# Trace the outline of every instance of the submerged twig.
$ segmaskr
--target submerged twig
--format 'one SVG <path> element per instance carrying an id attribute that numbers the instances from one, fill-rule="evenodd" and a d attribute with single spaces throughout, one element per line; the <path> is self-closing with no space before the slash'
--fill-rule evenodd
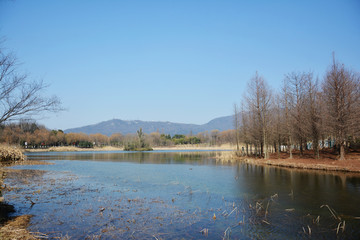
<path id="1" fill-rule="evenodd" d="M 338 235 L 338 234 L 341 227 L 343 233 L 345 230 L 345 221 L 340 222 L 342 221 L 340 221 L 337 228 L 336 234 Z"/>
<path id="2" fill-rule="evenodd" d="M 271 196 L 271 200 L 274 201 L 275 198 L 278 198 L 278 194 L 277 193 Z"/>
<path id="3" fill-rule="evenodd" d="M 236 207 L 226 216 L 230 216 L 233 212 L 237 210 L 237 207 Z"/>
<path id="4" fill-rule="evenodd" d="M 200 233 L 205 234 L 203 235 L 208 236 L 208 230 L 209 229 L 205 228 L 201 230 Z"/>
<path id="5" fill-rule="evenodd" d="M 292 188 L 291 191 L 288 195 L 293 199 L 294 195 L 293 190 Z"/>
<path id="6" fill-rule="evenodd" d="M 341 218 L 338 216 L 337 215 L 334 209 L 332 209 L 329 205 L 325 204 L 327 205 L 323 205 L 319 208 L 327 207 L 333 217 L 338 220 L 341 221 Z"/>
<path id="7" fill-rule="evenodd" d="M 228 239 L 229 240 L 230 239 L 231 229 L 229 226 L 225 231 L 224 234 L 223 240 Z"/>
<path id="8" fill-rule="evenodd" d="M 308 224 L 307 229 L 308 227 L 308 232 L 306 231 L 304 227 L 302 227 L 303 230 L 305 234 L 311 236 L 311 229 Z"/>
<path id="9" fill-rule="evenodd" d="M 270 200 L 269 202 L 268 200 L 267 206 L 265 212 L 265 220 L 267 218 L 268 210 Z"/>
<path id="10" fill-rule="evenodd" d="M 268 225 L 269 225 L 271 224 L 267 221 L 266 220 L 262 220 L 262 222 Z"/>
<path id="11" fill-rule="evenodd" d="M 315 221 L 315 223 L 319 224 L 320 218 L 320 216 L 318 216 Z"/>

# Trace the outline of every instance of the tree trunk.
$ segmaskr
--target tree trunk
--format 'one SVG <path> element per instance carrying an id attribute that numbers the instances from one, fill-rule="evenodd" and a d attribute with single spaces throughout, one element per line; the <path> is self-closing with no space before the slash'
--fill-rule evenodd
<path id="1" fill-rule="evenodd" d="M 293 159 L 292 148 L 292 139 L 290 135 L 289 136 L 289 141 L 288 145 L 289 149 L 289 159 Z"/>
<path id="2" fill-rule="evenodd" d="M 340 145 L 340 156 L 339 160 L 345 160 L 345 148 L 344 143 L 343 141 Z"/>
<path id="3" fill-rule="evenodd" d="M 277 152 L 277 145 L 275 140 L 273 143 L 273 145 L 274 151 Z"/>
<path id="4" fill-rule="evenodd" d="M 313 146 L 315 158 L 317 159 L 321 158 L 319 156 L 319 145 L 318 147 L 319 144 L 315 142 L 313 142 Z"/>
<path id="5" fill-rule="evenodd" d="M 303 156 L 303 141 L 301 137 L 300 142 L 300 156 Z"/>
<path id="6" fill-rule="evenodd" d="M 277 154 L 278 152 L 278 158 L 280 158 L 281 148 L 281 143 L 279 139 L 278 145 L 278 149 Z"/>

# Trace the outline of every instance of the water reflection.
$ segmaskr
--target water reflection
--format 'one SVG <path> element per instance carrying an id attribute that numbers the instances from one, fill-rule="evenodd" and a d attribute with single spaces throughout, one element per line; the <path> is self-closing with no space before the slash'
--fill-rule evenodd
<path id="1" fill-rule="evenodd" d="M 30 159 L 43 160 L 53 160 L 54 165 L 31 166 L 18 166 L 17 169 L 44 170 L 48 173 L 30 182 L 17 181 L 14 174 L 7 179 L 9 185 L 16 186 L 17 191 L 6 193 L 20 213 L 33 214 L 32 231 L 66 233 L 75 238 L 85 238 L 89 232 L 107 238 L 118 236 L 125 238 L 164 238 L 158 233 L 164 233 L 167 239 L 185 238 L 190 239 L 217 239 L 222 238 L 226 229 L 231 229 L 231 237 L 237 239 L 282 239 L 310 237 L 308 227 L 312 230 L 312 238 L 340 239 L 360 237 L 360 221 L 352 218 L 360 216 L 360 211 L 357 205 L 360 199 L 360 179 L 357 175 L 336 173 L 329 173 L 270 167 L 247 164 L 221 165 L 215 161 L 216 152 L 119 152 L 41 153 L 33 153 L 28 155 Z M 339 222 L 332 217 L 327 208 L 320 208 L 324 203 L 332 207 L 346 223 L 346 231 L 337 235 L 335 230 Z M 26 197 L 35 198 L 36 204 L 29 209 L 29 201 Z M 204 228 L 209 229 L 209 236 L 204 236 L 199 232 Z M 320 224 L 314 221 L 320 215 Z M 212 218 L 216 213 L 216 221 Z M 52 237 L 59 236 L 54 233 Z"/>
<path id="2" fill-rule="evenodd" d="M 63 152 L 65 153 L 58 152 L 36 153 L 27 153 L 28 157 L 34 160 L 83 160 L 104 161 L 127 162 L 140 163 L 163 164 L 190 164 L 213 165 L 216 163 L 210 159 L 216 156 L 217 151 L 179 151 L 175 152 L 171 151 L 163 151 L 141 152 L 131 152 L 119 151 L 117 152 Z"/>

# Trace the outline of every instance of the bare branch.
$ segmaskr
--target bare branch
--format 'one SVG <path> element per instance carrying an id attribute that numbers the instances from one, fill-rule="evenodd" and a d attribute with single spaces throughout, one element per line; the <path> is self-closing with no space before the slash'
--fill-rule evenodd
<path id="1" fill-rule="evenodd" d="M 55 96 L 51 97 L 47 97 L 43 95 L 43 91 L 48 87 L 43 81 L 29 81 L 28 75 L 20 74 L 17 69 L 16 59 L 12 53 L 8 54 L 4 52 L 2 48 L 0 48 L 0 123 L 7 121 L 20 119 L 26 117 L 30 118 L 44 112 L 56 112 L 62 110 L 61 103 L 59 99 Z"/>

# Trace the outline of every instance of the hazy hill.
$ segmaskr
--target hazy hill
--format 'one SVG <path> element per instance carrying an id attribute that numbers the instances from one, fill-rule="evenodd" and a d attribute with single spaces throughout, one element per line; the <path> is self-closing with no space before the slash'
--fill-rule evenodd
<path id="1" fill-rule="evenodd" d="M 109 136 L 114 133 L 123 133 L 121 134 L 135 133 L 141 127 L 145 133 L 149 133 L 158 131 L 162 133 L 174 135 L 175 134 L 188 134 L 191 132 L 194 134 L 205 131 L 217 130 L 222 131 L 226 130 L 233 129 L 233 116 L 227 116 L 214 119 L 209 122 L 205 124 L 200 125 L 194 124 L 188 124 L 168 122 L 142 121 L 138 120 L 126 121 L 118 119 L 115 119 L 101 122 L 96 124 L 75 128 L 65 130 L 66 133 L 72 132 L 77 133 L 81 132 L 88 134 L 101 133 Z"/>

